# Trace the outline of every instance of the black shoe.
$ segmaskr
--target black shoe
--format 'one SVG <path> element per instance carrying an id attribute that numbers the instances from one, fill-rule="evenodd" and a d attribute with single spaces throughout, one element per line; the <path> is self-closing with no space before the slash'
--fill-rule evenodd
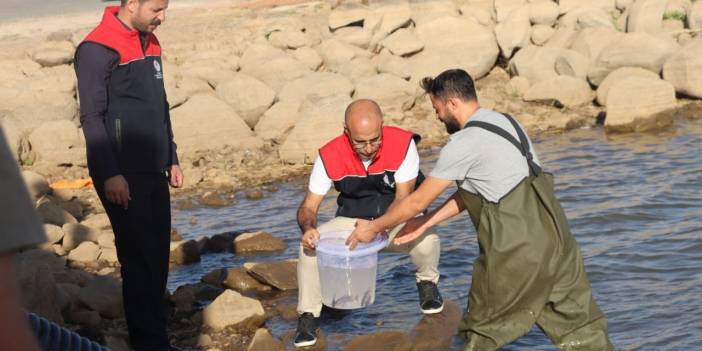
<path id="1" fill-rule="evenodd" d="M 301 315 L 298 319 L 297 329 L 293 343 L 295 347 L 301 347 L 310 346 L 315 344 L 317 340 L 317 335 L 319 328 L 319 323 L 318 318 L 315 318 L 312 313 L 306 312 Z"/>
<path id="2" fill-rule="evenodd" d="M 443 301 L 436 284 L 430 281 L 420 281 L 417 285 L 419 295 L 420 307 L 424 314 L 431 314 L 440 313 L 443 309 Z"/>

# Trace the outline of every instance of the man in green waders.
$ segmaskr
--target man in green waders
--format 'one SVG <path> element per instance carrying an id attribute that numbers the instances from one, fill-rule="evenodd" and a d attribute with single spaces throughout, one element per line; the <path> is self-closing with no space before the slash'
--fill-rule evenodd
<path id="1" fill-rule="evenodd" d="M 346 243 L 353 248 L 359 242 L 368 242 L 378 234 L 402 222 L 408 223 L 393 241 L 397 245 L 412 241 L 434 225 L 467 210 L 478 234 L 480 256 L 475 260 L 467 313 L 458 330 L 466 339 L 465 350 L 495 350 L 527 334 L 536 323 L 560 350 L 614 350 L 607 335 L 607 321 L 594 300 L 579 249 L 571 234 L 564 212 L 554 194 L 553 176 L 542 171 L 529 139 L 514 118 L 479 107 L 472 78 L 462 69 L 444 71 L 435 78 L 424 78 L 420 84 L 428 94 L 438 117 L 446 126 L 451 138 L 442 149 L 435 167 L 420 187 L 379 218 L 371 221 L 360 221 Z M 409 220 L 429 206 L 455 180 L 459 189 L 445 203 L 425 215 Z"/>

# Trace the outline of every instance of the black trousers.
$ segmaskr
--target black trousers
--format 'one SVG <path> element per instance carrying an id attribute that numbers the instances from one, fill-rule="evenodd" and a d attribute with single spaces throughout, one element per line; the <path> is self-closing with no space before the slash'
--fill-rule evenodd
<path id="1" fill-rule="evenodd" d="M 169 264 L 171 216 L 170 211 L 170 197 L 167 178 L 164 174 L 130 174 L 124 176 L 128 183 L 131 197 L 127 210 L 108 201 L 104 192 L 104 181 L 95 181 L 95 187 L 112 225 L 123 282 L 122 288 L 125 314 L 131 343 L 136 350 L 159 350 L 168 348 L 166 308 L 164 298 L 167 281 Z"/>

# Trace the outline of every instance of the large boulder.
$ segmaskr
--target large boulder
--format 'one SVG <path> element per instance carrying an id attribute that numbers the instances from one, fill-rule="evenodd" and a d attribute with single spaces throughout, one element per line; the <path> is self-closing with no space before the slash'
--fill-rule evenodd
<path id="1" fill-rule="evenodd" d="M 456 17 L 444 16 L 418 26 L 415 33 L 425 44 L 424 50 L 412 56 L 408 59 L 411 69 L 413 82 L 417 82 L 426 76 L 435 76 L 448 69 L 461 68 L 465 70 L 475 79 L 481 78 L 493 68 L 499 53 L 499 48 L 492 30 L 484 27 L 472 20 Z M 471 33 L 471 36 L 457 36 L 456 33 Z"/>
<path id="2" fill-rule="evenodd" d="M 498 23 L 505 21 L 513 12 L 520 9 L 526 5 L 527 1 L 525 0 L 494 0 L 494 4 L 495 18 Z"/>
<path id="3" fill-rule="evenodd" d="M 351 101 L 347 94 L 330 96 L 320 99 L 311 98 L 307 100 L 302 104 L 300 112 L 302 117 L 288 136 L 286 140 L 279 149 L 279 155 L 281 160 L 288 163 L 306 163 L 311 164 L 317 156 L 319 148 L 332 138 L 340 134 L 342 130 L 344 114 L 347 106 Z"/>
<path id="4" fill-rule="evenodd" d="M 350 61 L 347 65 L 342 66 L 337 69 L 336 68 L 336 72 L 350 79 L 354 84 L 361 80 L 367 77 L 374 76 L 378 73 L 376 66 L 374 61 L 368 58 L 364 57 L 356 57 Z"/>
<path id="5" fill-rule="evenodd" d="M 34 171 L 22 171 L 22 177 L 32 198 L 37 199 L 51 192 L 51 189 L 49 185 L 47 180 L 41 175 L 35 172 Z"/>
<path id="6" fill-rule="evenodd" d="M 72 94 L 62 92 L 50 91 L 38 91 L 19 89 L 15 88 L 17 84 L 25 84 L 21 81 L 15 81 L 15 86 L 7 87 L 0 83 L 0 110 L 5 110 L 8 114 L 6 118 L 11 119 L 17 126 L 22 133 L 28 133 L 47 122 L 61 120 L 73 120 L 78 114 L 78 105 L 76 100 Z"/>
<path id="7" fill-rule="evenodd" d="M 594 98 L 594 93 L 587 82 L 581 79 L 569 76 L 559 76 L 551 80 L 544 80 L 537 82 L 528 89 L 523 98 L 526 101 L 541 101 L 545 102 L 558 101 L 563 105 L 569 107 L 573 107 L 583 105 L 591 102 Z"/>
<path id="8" fill-rule="evenodd" d="M 46 200 L 41 201 L 37 208 L 36 208 L 40 218 L 43 220 L 43 223 L 53 224 L 55 225 L 62 226 L 67 223 L 77 223 L 78 221 L 67 211 L 57 204 L 52 201 Z"/>
<path id="9" fill-rule="evenodd" d="M 84 304 L 100 314 L 103 318 L 114 319 L 123 315 L 122 284 L 117 280 L 111 277 L 103 276 L 98 276 L 90 281 L 87 285 L 80 290 L 79 297 L 80 302 Z"/>
<path id="10" fill-rule="evenodd" d="M 627 32 L 645 32 L 651 34 L 657 34 L 661 32 L 663 18 L 668 0 L 636 0 L 628 9 L 629 15 L 627 21 Z"/>
<path id="11" fill-rule="evenodd" d="M 266 284 L 274 287 L 280 290 L 293 290 L 298 288 L 297 275 L 297 260 L 286 260 L 284 261 L 253 263 L 245 263 L 244 266 L 250 274 L 258 280 Z"/>
<path id="12" fill-rule="evenodd" d="M 607 114 L 604 127 L 609 131 L 640 131 L 655 130 L 668 125 L 672 123 L 673 111 L 676 106 L 675 88 L 669 82 L 647 78 L 635 77 L 630 77 L 610 86 L 607 98 Z"/>
<path id="13" fill-rule="evenodd" d="M 575 28 L 567 26 L 559 26 L 555 31 L 551 37 L 544 45 L 544 46 L 552 48 L 565 49 L 569 48 L 573 43 L 579 32 L 580 31 Z"/>
<path id="14" fill-rule="evenodd" d="M 577 36 L 571 45 L 571 49 L 592 60 L 597 59 L 604 48 L 605 48 L 614 42 L 620 39 L 623 34 L 615 29 L 607 27 L 584 28 Z"/>
<path id="15" fill-rule="evenodd" d="M 364 24 L 364 28 L 374 31 L 369 47 L 373 51 L 377 51 L 377 44 L 390 34 L 394 32 L 398 29 L 407 26 L 411 21 L 412 12 L 407 2 L 399 1 L 395 2 L 373 2 L 371 5 L 372 12 L 377 15 L 378 21 L 372 23 L 367 18 Z"/>
<path id="16" fill-rule="evenodd" d="M 63 239 L 64 235 L 64 233 L 61 227 L 56 225 L 50 224 L 44 224 L 44 230 L 47 236 L 47 243 L 54 244 L 59 242 Z"/>
<path id="17" fill-rule="evenodd" d="M 275 91 L 260 81 L 252 77 L 245 74 L 236 74 L 234 78 L 217 86 L 217 93 L 218 97 L 232 106 L 239 116 L 252 128 L 254 128 L 260 117 L 274 102 L 276 95 Z"/>
<path id="18" fill-rule="evenodd" d="M 356 23 L 360 23 L 370 14 L 369 10 L 363 7 L 347 6 L 338 7 L 331 12 L 328 18 L 328 24 L 330 29 L 333 30 Z"/>
<path id="19" fill-rule="evenodd" d="M 406 351 L 412 349 L 412 343 L 410 337 L 405 332 L 397 331 L 383 331 L 355 337 L 344 347 L 343 351 Z"/>
<path id="20" fill-rule="evenodd" d="M 100 249 L 98 245 L 92 242 L 87 241 L 80 244 L 74 249 L 69 252 L 68 256 L 68 260 L 73 262 L 77 262 L 87 264 L 91 264 L 97 262 L 100 253 Z"/>
<path id="21" fill-rule="evenodd" d="M 284 49 L 295 49 L 303 47 L 308 45 L 308 40 L 304 33 L 299 30 L 291 29 L 287 30 L 278 30 L 274 31 L 268 35 L 268 39 L 271 45 L 277 48 Z"/>
<path id="22" fill-rule="evenodd" d="M 317 71 L 322 65 L 324 61 L 317 51 L 311 48 L 307 47 L 304 47 L 291 51 L 291 55 L 306 66 L 308 68 L 313 71 Z"/>
<path id="23" fill-rule="evenodd" d="M 401 28 L 387 37 L 382 41 L 380 43 L 383 47 L 388 49 L 392 54 L 399 56 L 408 56 L 416 53 L 420 51 L 424 48 L 424 43 L 410 30 L 405 28 Z"/>
<path id="24" fill-rule="evenodd" d="M 339 40 L 348 44 L 364 49 L 368 48 L 372 39 L 373 33 L 370 29 L 365 28 L 361 27 L 346 27 L 338 29 L 334 33 L 334 37 Z"/>
<path id="25" fill-rule="evenodd" d="M 633 77 L 647 78 L 653 80 L 659 80 L 660 77 L 656 74 L 646 69 L 634 67 L 623 67 L 614 71 L 607 76 L 597 88 L 597 102 L 602 106 L 607 106 L 607 97 L 611 86 L 621 81 L 629 79 Z"/>
<path id="26" fill-rule="evenodd" d="M 440 314 L 430 315 L 425 315 L 413 329 L 411 334 L 413 343 L 412 351 L 428 351 L 440 349 L 450 349 L 452 340 L 462 318 L 463 310 L 456 302 L 452 300 L 444 301 L 444 306 L 443 310 Z"/>
<path id="27" fill-rule="evenodd" d="M 394 75 L 403 79 L 409 79 L 411 76 L 410 67 L 405 58 L 393 55 L 387 50 L 382 50 L 379 55 L 376 56 L 377 65 L 377 69 L 378 73 L 386 73 Z"/>
<path id="28" fill-rule="evenodd" d="M 515 50 L 525 47 L 529 44 L 531 36 L 531 25 L 529 17 L 529 6 L 524 6 L 520 8 L 513 10 L 505 20 L 498 23 L 495 28 L 495 35 L 503 57 L 510 58 Z"/>
<path id="29" fill-rule="evenodd" d="M 365 78 L 357 83 L 355 92 L 354 99 L 371 99 L 377 102 L 381 107 L 385 115 L 392 116 L 394 115 L 401 116 L 403 111 L 411 109 L 414 104 L 415 96 L 415 86 L 407 81 L 396 76 L 385 73 Z"/>
<path id="30" fill-rule="evenodd" d="M 181 265 L 189 264 L 200 261 L 200 248 L 195 240 L 189 240 L 185 241 L 171 242 L 170 245 L 170 250 L 169 261 L 174 264 Z"/>
<path id="31" fill-rule="evenodd" d="M 687 45 L 681 50 L 671 56 L 665 63 L 663 67 L 663 78 L 668 82 L 672 83 L 678 93 L 698 98 L 702 98 L 702 39 L 697 38 Z"/>
<path id="32" fill-rule="evenodd" d="M 544 25 L 551 26 L 556 23 L 556 21 L 559 15 L 559 9 L 558 5 L 554 2 L 549 0 L 538 0 L 530 3 L 529 6 L 529 16 L 531 23 L 536 25 L 539 24 Z"/>
<path id="33" fill-rule="evenodd" d="M 299 115 L 300 101 L 294 99 L 290 99 L 278 102 L 265 112 L 256 125 L 255 130 L 257 136 L 265 140 L 273 140 L 280 141 L 295 125 L 301 116 Z"/>
<path id="34" fill-rule="evenodd" d="M 279 49 L 273 47 L 269 45 L 257 44 L 253 44 L 244 52 L 239 62 L 241 66 L 241 72 L 245 73 L 258 79 L 276 91 L 279 91 L 285 83 L 302 76 L 309 72 L 308 66 L 304 63 L 298 60 Z"/>
<path id="35" fill-rule="evenodd" d="M 541 46 L 545 44 L 553 35 L 555 33 L 555 29 L 550 26 L 537 24 L 537 25 L 532 26 L 531 37 L 531 42 L 537 46 Z"/>
<path id="36" fill-rule="evenodd" d="M 274 236 L 270 233 L 259 231 L 260 232 L 244 233 L 237 236 L 234 240 L 234 251 L 236 254 L 258 252 L 270 252 L 283 251 L 288 247 L 283 240 Z"/>
<path id="37" fill-rule="evenodd" d="M 690 29 L 698 29 L 702 28 L 702 2 L 698 1 L 693 2 L 688 14 L 687 19 L 688 24 Z"/>
<path id="38" fill-rule="evenodd" d="M 616 69 L 622 67 L 638 67 L 647 69 L 657 74 L 659 74 L 665 61 L 680 48 L 672 38 L 661 36 L 656 36 L 641 32 L 635 33 L 627 33 L 603 49 L 594 64 L 592 69 L 588 74 L 588 79 L 592 84 L 597 85 L 611 72 Z"/>
<path id="39" fill-rule="evenodd" d="M 412 14 L 412 20 L 417 26 L 421 26 L 438 18 L 445 17 L 459 17 L 459 11 L 456 2 L 451 0 L 411 0 L 409 3 Z"/>
<path id="40" fill-rule="evenodd" d="M 227 327 L 258 327 L 265 321 L 265 312 L 260 302 L 254 299 L 246 297 L 232 290 L 225 290 L 222 294 L 217 297 L 213 302 L 204 309 L 202 313 L 203 325 L 217 331 L 221 330 Z"/>
<path id="41" fill-rule="evenodd" d="M 285 347 L 281 341 L 275 338 L 265 328 L 257 329 L 251 343 L 247 349 L 247 351 L 286 351 Z"/>
<path id="42" fill-rule="evenodd" d="M 241 293 L 247 293 L 252 292 L 261 293 L 270 292 L 273 288 L 269 285 L 263 284 L 249 274 L 245 268 L 241 267 L 227 269 L 225 277 L 221 283 L 224 287 L 235 290 Z"/>
<path id="43" fill-rule="evenodd" d="M 340 40 L 333 38 L 324 40 L 323 41 L 318 48 L 321 56 L 323 59 L 326 66 L 327 67 L 333 70 L 337 70 L 342 67 L 348 64 L 349 61 L 356 57 L 368 57 L 370 54 L 366 51 Z"/>
<path id="44" fill-rule="evenodd" d="M 199 150 L 207 150 L 218 149 L 227 145 L 244 148 L 249 147 L 257 147 L 261 146 L 261 141 L 254 137 L 250 128 L 231 106 L 211 95 L 202 94 L 193 96 L 183 105 L 171 111 L 171 118 L 174 134 L 180 150 L 185 150 L 192 152 Z"/>
<path id="45" fill-rule="evenodd" d="M 61 65 L 65 65 L 71 63 L 73 60 L 75 50 L 72 44 L 66 41 L 59 42 L 49 42 L 41 44 L 39 48 L 35 49 L 32 55 L 32 59 L 44 67 L 51 67 Z"/>
<path id="46" fill-rule="evenodd" d="M 82 224 L 74 223 L 67 223 L 63 225 L 62 229 L 64 233 L 62 246 L 65 251 L 72 251 L 82 243 L 87 241 L 97 243 L 100 233 L 95 229 Z"/>
<path id="47" fill-rule="evenodd" d="M 300 103 L 309 98 L 322 98 L 337 95 L 351 96 L 354 90 L 353 84 L 344 76 L 336 73 L 326 72 L 311 72 L 300 78 L 290 81 L 283 87 L 278 95 L 279 101 L 296 101 Z"/>
<path id="48" fill-rule="evenodd" d="M 17 278 L 19 293 L 23 307 L 29 311 L 33 312 L 54 322 L 62 324 L 63 320 L 58 301 L 56 285 L 56 281 L 52 272 L 55 269 L 63 269 L 65 265 L 59 265 L 50 259 L 46 259 L 38 256 L 31 251 L 37 251 L 37 249 L 16 255 L 14 262 L 15 274 Z M 44 252 L 45 254 L 53 256 L 53 260 L 57 259 L 53 253 Z"/>
<path id="49" fill-rule="evenodd" d="M 563 51 L 562 49 L 546 47 L 529 46 L 516 53 L 514 57 L 510 62 L 508 67 L 512 74 L 527 78 L 532 83 L 544 80 L 551 80 L 559 76 L 555 70 L 555 63 Z"/>
<path id="50" fill-rule="evenodd" d="M 590 66 L 590 59 L 575 51 L 571 50 L 563 50 L 561 54 L 557 58 L 555 62 L 555 70 L 560 75 L 565 75 L 575 77 L 586 81 Z"/>
<path id="51" fill-rule="evenodd" d="M 81 160 L 85 157 L 83 148 L 77 154 L 75 149 L 84 147 L 84 141 L 78 130 L 73 122 L 66 120 L 49 121 L 41 125 L 30 134 L 28 139 L 32 148 L 41 160 L 52 162 L 57 164 L 66 163 L 74 163 L 79 162 L 77 158 Z"/>

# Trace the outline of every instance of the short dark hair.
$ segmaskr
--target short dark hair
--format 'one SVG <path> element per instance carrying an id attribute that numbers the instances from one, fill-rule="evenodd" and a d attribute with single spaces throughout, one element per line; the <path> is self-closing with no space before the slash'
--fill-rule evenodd
<path id="1" fill-rule="evenodd" d="M 477 99 L 476 91 L 473 80 L 469 74 L 465 70 L 459 69 L 451 69 L 443 72 L 434 78 L 430 77 L 426 77 L 421 80 L 420 85 L 424 90 L 425 92 L 442 99 L 445 99 L 449 97 L 456 97 L 466 101 L 473 101 Z"/>
<path id="2" fill-rule="evenodd" d="M 123 7 L 125 6 L 128 0 L 121 0 L 120 2 L 120 6 Z M 140 5 L 141 4 L 145 2 L 147 0 L 139 0 Z"/>

